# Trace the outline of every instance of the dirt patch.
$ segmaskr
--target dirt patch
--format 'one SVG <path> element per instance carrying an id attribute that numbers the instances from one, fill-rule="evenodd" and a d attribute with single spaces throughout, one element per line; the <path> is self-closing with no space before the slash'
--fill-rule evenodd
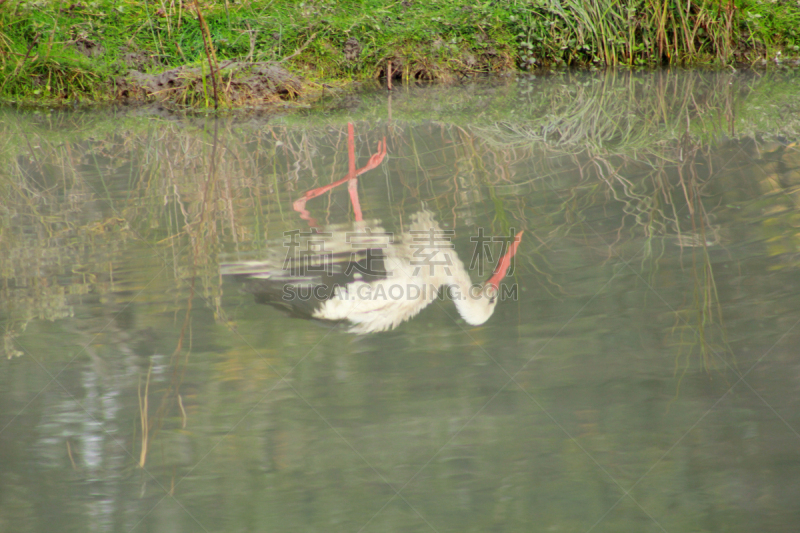
<path id="1" fill-rule="evenodd" d="M 359 42 L 356 38 L 352 37 L 346 41 L 344 46 L 343 51 L 345 58 L 348 62 L 352 62 L 358 59 L 361 53 L 362 48 Z"/>
<path id="2" fill-rule="evenodd" d="M 224 62 L 220 64 L 217 89 L 220 102 L 235 105 L 266 103 L 293 99 L 301 92 L 301 83 L 299 79 L 278 65 L 266 62 L 249 63 L 245 62 Z M 150 75 L 137 70 L 130 71 L 128 76 L 115 80 L 119 97 L 124 100 L 155 100 L 184 105 L 194 105 L 202 101 L 213 98 L 213 88 L 212 79 L 207 69 L 185 66 Z"/>
<path id="3" fill-rule="evenodd" d="M 151 54 L 143 51 L 131 50 L 127 48 L 122 48 L 120 51 L 120 59 L 125 66 L 130 70 L 144 72 L 159 66 L 159 61 Z"/>
<path id="4" fill-rule="evenodd" d="M 80 36 L 66 45 L 71 48 L 73 48 L 78 53 L 88 58 L 93 58 L 101 56 L 105 53 L 104 47 L 98 43 L 85 37 Z"/>

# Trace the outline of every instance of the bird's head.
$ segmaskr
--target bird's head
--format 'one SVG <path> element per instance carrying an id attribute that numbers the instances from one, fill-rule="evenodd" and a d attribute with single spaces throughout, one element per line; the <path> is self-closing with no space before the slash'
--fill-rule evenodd
<path id="1" fill-rule="evenodd" d="M 472 326 L 477 326 L 486 322 L 492 315 L 499 299 L 500 293 L 500 283 L 507 273 L 512 259 L 516 253 L 524 231 L 520 231 L 515 237 L 504 256 L 499 261 L 490 279 L 478 288 L 473 287 L 468 297 L 462 300 L 463 304 L 457 306 L 463 319 Z"/>

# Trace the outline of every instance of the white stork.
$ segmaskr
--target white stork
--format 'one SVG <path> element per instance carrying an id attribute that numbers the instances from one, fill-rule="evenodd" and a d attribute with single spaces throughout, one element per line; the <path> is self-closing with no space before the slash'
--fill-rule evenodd
<path id="1" fill-rule="evenodd" d="M 271 255 L 263 260 L 234 262 L 220 265 L 222 274 L 245 280 L 244 290 L 254 294 L 257 302 L 284 309 L 293 315 L 330 321 L 346 321 L 350 323 L 349 332 L 360 334 L 389 330 L 412 318 L 436 299 L 441 288 L 449 286 L 449 294 L 462 318 L 471 326 L 481 325 L 491 317 L 497 304 L 500 282 L 506 274 L 521 239 L 522 232 L 518 233 L 488 281 L 479 285 L 473 284 L 467 270 L 448 240 L 441 238 L 429 239 L 429 235 L 445 235 L 429 211 L 424 210 L 413 215 L 407 230 L 401 234 L 388 235 L 377 222 L 357 222 L 353 224 L 330 226 L 319 232 L 313 231 L 301 234 L 297 240 L 281 250 L 273 249 Z M 291 251 L 292 246 L 301 250 L 297 253 Z"/>
<path id="2" fill-rule="evenodd" d="M 385 138 L 364 168 L 355 171 L 353 129 L 350 123 L 348 143 L 350 162 L 348 176 L 332 184 L 309 191 L 294 203 L 294 208 L 311 227 L 309 232 L 288 232 L 289 242 L 279 249 L 274 247 L 263 259 L 221 264 L 221 274 L 245 280 L 244 290 L 255 295 L 256 301 L 286 310 L 292 315 L 329 321 L 349 321 L 351 333 L 362 334 L 389 330 L 410 319 L 435 300 L 443 287 L 447 288 L 461 317 L 469 324 L 475 326 L 485 323 L 493 313 L 498 301 L 500 282 L 506 274 L 521 240 L 522 230 L 517 234 L 487 282 L 475 286 L 443 230 L 429 211 L 423 210 L 413 215 L 407 229 L 399 235 L 386 233 L 378 221 L 363 221 L 357 195 L 356 176 L 380 165 L 386 153 Z M 356 219 L 354 223 L 329 226 L 320 230 L 305 208 L 305 202 L 347 181 Z"/>

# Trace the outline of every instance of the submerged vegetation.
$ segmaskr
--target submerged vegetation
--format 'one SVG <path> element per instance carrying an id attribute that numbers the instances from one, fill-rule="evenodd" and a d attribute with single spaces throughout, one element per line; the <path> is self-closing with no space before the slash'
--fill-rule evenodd
<path id="1" fill-rule="evenodd" d="M 725 65 L 762 63 L 779 64 L 800 51 L 800 3 L 778 0 L 499 0 L 492 2 L 413 0 L 387 2 L 376 0 L 280 0 L 262 1 L 106 0 L 82 1 L 0 0 L 0 98 L 13 101 L 66 102 L 160 99 L 183 105 L 206 107 L 274 102 L 313 97 L 340 81 L 391 77 L 409 79 L 445 80 L 474 75 L 565 66 L 647 66 L 710 63 Z"/>

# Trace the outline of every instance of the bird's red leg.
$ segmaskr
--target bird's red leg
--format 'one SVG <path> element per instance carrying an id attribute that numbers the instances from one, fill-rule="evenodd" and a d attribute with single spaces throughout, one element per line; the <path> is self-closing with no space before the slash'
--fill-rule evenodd
<path id="1" fill-rule="evenodd" d="M 323 194 L 348 181 L 348 190 L 357 221 L 362 221 L 363 217 L 357 191 L 357 177 L 362 174 L 380 165 L 386 155 L 386 139 L 379 141 L 377 152 L 370 157 L 368 164 L 356 171 L 355 166 L 355 160 L 354 131 L 352 123 L 348 123 L 348 147 L 349 167 L 347 176 L 330 184 L 307 191 L 297 200 L 293 204 L 293 209 L 299 213 L 301 218 L 308 221 L 310 226 L 317 227 L 317 221 L 310 217 L 310 213 L 305 208 L 306 202 Z"/>
<path id="2" fill-rule="evenodd" d="M 354 131 L 352 123 L 348 123 L 348 156 L 349 160 L 348 175 L 348 190 L 354 211 L 356 221 L 360 223 L 363 219 L 358 196 L 357 183 L 357 177 L 355 163 L 355 154 Z"/>
<path id="3" fill-rule="evenodd" d="M 307 200 L 305 197 L 296 200 L 293 204 L 293 209 L 299 213 L 301 219 L 308 221 L 309 227 L 318 227 L 318 223 L 315 219 L 311 217 L 309 211 L 305 209 L 305 204 Z"/>
<path id="4" fill-rule="evenodd" d="M 379 141 L 378 146 L 378 151 L 369 158 L 368 164 L 355 172 L 357 176 L 362 174 L 370 170 L 375 168 L 380 165 L 387 153 L 386 148 L 386 138 L 384 137 L 382 141 Z"/>
<path id="5" fill-rule="evenodd" d="M 384 136 L 383 141 L 379 141 L 377 153 L 373 154 L 367 164 L 363 167 L 355 172 L 355 176 L 358 176 L 380 165 L 386 154 L 386 141 Z M 355 214 L 356 221 L 363 221 L 357 190 L 357 178 L 352 178 L 348 185 L 348 189 Z"/>

